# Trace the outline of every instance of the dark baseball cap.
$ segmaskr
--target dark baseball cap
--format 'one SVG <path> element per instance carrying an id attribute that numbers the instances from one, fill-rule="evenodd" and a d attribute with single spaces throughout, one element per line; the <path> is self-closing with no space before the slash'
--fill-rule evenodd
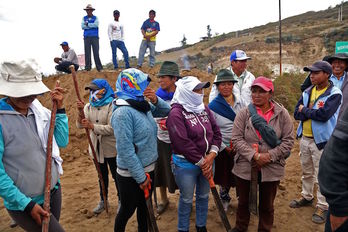
<path id="1" fill-rule="evenodd" d="M 64 46 L 68 46 L 68 42 L 64 41 L 59 45 Z"/>
<path id="2" fill-rule="evenodd" d="M 118 10 L 114 10 L 113 13 L 113 15 L 120 15 L 120 12 Z"/>
<path id="3" fill-rule="evenodd" d="M 305 66 L 303 70 L 308 72 L 309 70 L 309 72 L 318 71 L 322 71 L 329 74 L 330 76 L 332 73 L 332 66 L 326 61 L 319 61 L 315 62 L 312 66 Z"/>

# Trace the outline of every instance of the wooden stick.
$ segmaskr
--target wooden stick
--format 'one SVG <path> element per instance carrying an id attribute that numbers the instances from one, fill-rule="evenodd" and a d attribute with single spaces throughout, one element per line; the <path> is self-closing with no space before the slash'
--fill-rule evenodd
<path id="1" fill-rule="evenodd" d="M 156 221 L 155 215 L 153 210 L 152 199 L 150 194 L 151 186 L 151 181 L 150 181 L 148 185 L 143 191 L 144 191 L 145 201 L 146 201 L 148 218 L 147 217 L 148 224 L 148 228 L 149 232 L 159 232 L 159 230 Z M 150 178 L 150 174 L 146 173 L 146 177 L 151 180 Z"/>
<path id="2" fill-rule="evenodd" d="M 104 207 L 106 211 L 107 215 L 108 213 L 108 208 L 106 196 L 106 190 L 102 176 L 100 169 L 99 162 L 98 164 L 96 153 L 89 133 L 89 129 L 87 128 L 85 128 L 87 136 L 88 142 L 90 146 L 93 156 L 93 162 L 97 171 L 98 177 L 102 188 L 102 192 L 104 201 Z M 71 71 L 73 79 L 75 89 L 77 97 L 80 102 L 82 102 L 81 97 L 79 91 L 77 79 L 74 65 L 70 65 L 69 68 Z M 80 109 L 79 112 L 81 119 L 85 119 L 85 115 L 83 109 Z"/>
<path id="3" fill-rule="evenodd" d="M 44 210 L 50 213 L 50 202 L 51 180 L 51 176 L 52 154 L 52 143 L 54 131 L 56 117 L 57 105 L 57 101 L 53 100 L 50 122 L 47 145 L 46 156 L 46 162 L 45 181 L 44 202 L 43 206 Z M 42 223 L 42 232 L 48 232 L 49 228 L 50 216 L 48 217 L 44 217 Z M 59 81 L 56 82 L 56 87 L 59 87 Z"/>

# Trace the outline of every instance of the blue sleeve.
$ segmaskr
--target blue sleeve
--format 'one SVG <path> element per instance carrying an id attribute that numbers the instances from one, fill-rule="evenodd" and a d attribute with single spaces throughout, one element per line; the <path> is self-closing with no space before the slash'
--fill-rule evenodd
<path id="1" fill-rule="evenodd" d="M 146 24 L 147 20 L 143 22 L 141 29 L 142 30 L 146 31 L 147 27 Z"/>
<path id="2" fill-rule="evenodd" d="M 84 17 L 82 18 L 81 27 L 83 30 L 88 29 L 88 26 L 85 25 L 85 22 Z"/>
<path id="3" fill-rule="evenodd" d="M 3 162 L 2 161 L 4 150 L 4 144 L 1 125 L 0 126 L 0 196 L 7 202 L 18 205 L 18 209 L 22 211 L 24 211 L 25 207 L 28 205 L 31 200 L 30 198 L 26 196 L 15 186 L 13 181 L 7 174 L 4 168 Z"/>
<path id="4" fill-rule="evenodd" d="M 156 105 L 154 105 L 150 103 L 151 110 L 153 117 L 164 117 L 168 116 L 168 115 L 170 111 L 170 105 L 159 97 L 157 97 L 158 101 L 157 101 Z"/>
<path id="5" fill-rule="evenodd" d="M 54 132 L 54 136 L 59 147 L 65 147 L 68 145 L 69 139 L 68 116 L 64 113 L 65 114 L 61 114 L 57 113 L 56 116 L 56 120 Z"/>
<path id="6" fill-rule="evenodd" d="M 128 107 L 121 107 L 116 109 L 113 114 L 111 120 L 112 127 L 114 128 L 114 134 L 117 141 L 116 145 L 117 153 L 117 160 L 122 160 L 121 165 L 123 166 L 119 168 L 125 168 L 129 171 L 132 176 L 136 181 L 136 182 L 140 184 L 146 180 L 146 175 L 143 167 L 141 162 L 138 157 L 135 151 L 133 133 L 134 135 L 134 127 L 133 129 L 134 120 L 133 116 L 130 111 L 126 109 Z"/>
<path id="7" fill-rule="evenodd" d="M 159 31 L 160 31 L 160 26 L 158 22 L 157 22 L 156 26 L 156 30 Z"/>
<path id="8" fill-rule="evenodd" d="M 324 122 L 328 121 L 335 113 L 341 104 L 341 100 L 342 96 L 341 94 L 335 94 L 331 96 L 325 101 L 325 102 L 324 106 L 318 109 L 310 109 L 306 107 L 303 107 L 302 112 L 301 112 L 304 116 L 313 120 Z"/>
<path id="9" fill-rule="evenodd" d="M 97 17 L 96 18 L 94 22 L 95 23 L 88 23 L 88 28 L 98 28 L 99 24 L 99 21 Z"/>

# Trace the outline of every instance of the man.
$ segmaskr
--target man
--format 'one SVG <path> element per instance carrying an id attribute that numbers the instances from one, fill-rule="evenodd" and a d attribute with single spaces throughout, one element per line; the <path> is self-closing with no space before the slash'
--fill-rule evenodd
<path id="1" fill-rule="evenodd" d="M 94 9 L 91 4 L 88 4 L 86 8 L 84 9 L 87 13 L 87 15 L 82 18 L 82 21 L 81 26 L 84 31 L 84 41 L 85 59 L 86 63 L 85 70 L 90 72 L 91 68 L 91 48 L 92 46 L 95 64 L 98 71 L 100 71 L 103 69 L 99 56 L 99 42 L 98 29 L 99 23 L 98 18 L 94 15 L 93 14 Z"/>
<path id="2" fill-rule="evenodd" d="M 64 52 L 62 53 L 61 58 L 57 57 L 54 58 L 54 62 L 58 64 L 58 65 L 55 66 L 55 69 L 58 71 L 64 72 L 70 74 L 71 72 L 69 68 L 70 65 L 74 65 L 75 66 L 75 70 L 77 71 L 79 67 L 78 63 L 78 59 L 76 54 L 74 50 L 69 47 L 68 42 L 65 41 L 60 44 Z"/>
<path id="3" fill-rule="evenodd" d="M 141 31 L 143 36 L 143 40 L 142 40 L 139 52 L 138 63 L 138 68 L 141 68 L 147 48 L 149 48 L 150 52 L 149 60 L 150 66 L 151 67 L 155 66 L 155 54 L 156 36 L 160 30 L 160 26 L 158 22 L 154 20 L 156 13 L 154 10 L 150 10 L 149 13 L 149 19 L 145 20 L 141 28 Z"/>
<path id="4" fill-rule="evenodd" d="M 348 108 L 342 114 L 340 119 L 339 119 L 335 129 L 324 150 L 319 165 L 319 173 L 318 175 L 320 188 L 322 193 L 326 198 L 329 205 L 329 211 L 325 228 L 325 232 L 338 231 L 348 231 L 348 154 L 348 145 L 347 147 L 348 139 Z"/>
<path id="5" fill-rule="evenodd" d="M 115 69 L 119 68 L 118 67 L 117 58 L 117 48 L 120 49 L 123 54 L 124 58 L 125 66 L 126 69 L 130 67 L 129 64 L 129 58 L 127 49 L 124 42 L 124 29 L 123 25 L 119 22 L 120 12 L 116 9 L 113 13 L 114 17 L 114 21 L 108 25 L 108 34 L 112 51 L 112 57 L 114 68 Z"/>
<path id="6" fill-rule="evenodd" d="M 248 106 L 251 102 L 251 85 L 255 79 L 254 75 L 250 72 L 246 70 L 247 66 L 247 61 L 251 59 L 251 58 L 247 56 L 245 52 L 241 50 L 236 50 L 231 53 L 230 58 L 231 65 L 228 69 L 233 73 L 234 77 L 238 82 L 234 84 L 233 90 L 233 94 L 237 102 L 239 102 L 242 108 Z M 217 96 L 218 92 L 216 87 L 217 86 L 213 85 L 211 92 L 209 96 L 209 102 L 213 100 Z M 216 77 L 214 81 L 216 81 Z"/>
<path id="7" fill-rule="evenodd" d="M 158 159 L 156 163 L 155 172 L 155 187 L 160 187 L 161 201 L 162 201 L 157 207 L 157 213 L 161 214 L 167 209 L 169 202 L 167 195 L 166 187 L 170 193 L 174 193 L 177 188 L 173 174 L 171 168 L 171 159 L 172 155 L 171 142 L 169 138 L 169 134 L 166 125 L 166 121 L 167 117 L 160 118 L 155 118 L 158 126 L 157 136 L 158 152 Z M 175 82 L 180 78 L 179 69 L 178 65 L 174 62 L 170 61 L 164 61 L 162 65 L 158 74 L 160 88 L 156 91 L 156 95 L 170 104 L 174 94 L 176 87 Z"/>

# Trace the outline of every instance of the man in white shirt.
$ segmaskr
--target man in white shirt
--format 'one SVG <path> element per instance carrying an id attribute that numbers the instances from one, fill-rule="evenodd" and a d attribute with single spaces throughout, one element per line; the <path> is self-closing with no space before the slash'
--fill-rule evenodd
<path id="1" fill-rule="evenodd" d="M 74 50 L 69 47 L 68 42 L 65 41 L 60 44 L 64 52 L 62 53 L 61 58 L 57 57 L 54 58 L 54 62 L 58 64 L 58 65 L 55 66 L 55 70 L 63 72 L 68 73 L 70 74 L 71 72 L 69 68 L 70 65 L 74 65 L 75 66 L 75 70 L 77 71 L 79 67 L 78 63 L 78 59 L 76 54 Z"/>
<path id="2" fill-rule="evenodd" d="M 112 51 L 112 57 L 114 68 L 114 69 L 118 69 L 117 56 L 117 48 L 120 49 L 124 56 L 125 68 L 130 68 L 129 63 L 129 57 L 127 49 L 124 42 L 124 29 L 123 25 L 119 22 L 120 12 L 116 9 L 113 13 L 114 17 L 114 21 L 108 25 L 108 34 Z"/>

